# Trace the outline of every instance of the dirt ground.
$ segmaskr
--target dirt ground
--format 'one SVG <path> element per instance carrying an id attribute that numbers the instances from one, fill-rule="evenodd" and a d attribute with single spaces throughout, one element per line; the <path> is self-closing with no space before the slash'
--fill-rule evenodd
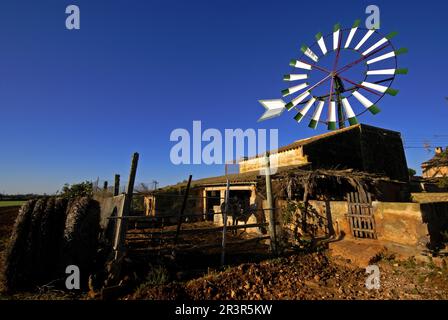
<path id="1" fill-rule="evenodd" d="M 365 269 L 355 266 L 352 262 L 342 258 L 333 258 L 328 256 L 326 251 L 315 253 L 296 253 L 274 259 L 261 255 L 254 250 L 254 255 L 228 255 L 231 265 L 220 271 L 216 268 L 195 273 L 198 264 L 206 262 L 217 263 L 219 254 L 214 256 L 216 261 L 212 261 L 210 257 L 189 256 L 190 264 L 181 266 L 187 268 L 183 274 L 166 270 L 161 265 L 151 272 L 144 283 L 122 298 L 127 300 L 140 299 L 212 299 L 235 300 L 246 299 L 250 300 L 273 299 L 383 299 L 448 299 L 448 269 L 446 264 L 438 265 L 432 262 L 417 262 L 414 258 L 398 262 L 391 253 L 386 252 L 374 262 L 380 268 L 380 290 L 368 290 L 365 285 L 367 275 Z M 0 299 L 89 299 L 88 294 L 70 294 L 64 291 L 44 290 L 7 296 L 0 291 Z M 16 215 L 18 208 L 3 208 L 0 212 L 0 269 L 3 265 L 5 246 Z M 251 263 L 243 262 L 244 258 Z"/>
<path id="2" fill-rule="evenodd" d="M 233 267 L 218 273 L 211 273 L 205 276 L 183 283 L 173 282 L 162 285 L 143 285 L 133 294 L 126 297 L 126 299 L 189 299 L 226 300 L 230 299 L 243 300 L 280 300 L 355 299 L 448 299 L 448 269 L 438 267 L 430 263 L 419 263 L 411 259 L 399 262 L 390 257 L 385 257 L 377 263 L 381 273 L 379 290 L 368 290 L 365 285 L 367 277 L 366 270 L 354 266 L 348 261 L 338 258 L 328 258 L 325 253 L 314 253 L 312 254 L 296 255 L 268 260 L 258 263 L 248 263 Z"/>

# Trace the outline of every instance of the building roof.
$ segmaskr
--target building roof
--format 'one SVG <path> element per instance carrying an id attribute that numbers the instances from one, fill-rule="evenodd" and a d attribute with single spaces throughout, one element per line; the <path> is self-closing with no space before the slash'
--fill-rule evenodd
<path id="1" fill-rule="evenodd" d="M 422 168 L 424 169 L 428 169 L 438 167 L 444 167 L 448 166 L 448 152 L 446 151 L 439 154 L 437 154 L 431 159 L 427 161 L 422 163 Z"/>

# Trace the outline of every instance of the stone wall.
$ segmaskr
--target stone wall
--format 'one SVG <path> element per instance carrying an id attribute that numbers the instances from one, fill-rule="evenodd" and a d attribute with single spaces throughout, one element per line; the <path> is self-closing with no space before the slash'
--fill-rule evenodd
<path id="1" fill-rule="evenodd" d="M 434 243 L 441 240 L 439 235 L 444 230 L 448 230 L 448 203 L 427 203 L 423 204 L 417 203 L 377 202 L 373 202 L 374 217 L 376 224 L 378 240 L 384 242 L 392 242 L 401 245 L 417 247 L 424 251 L 427 243 Z M 310 201 L 310 203 L 318 212 L 322 216 L 328 219 L 336 233 L 350 239 L 354 239 L 351 233 L 349 223 L 346 216 L 348 209 L 347 202 L 343 201 Z M 277 208 L 280 208 L 286 204 L 286 200 L 277 201 Z M 280 215 L 282 211 L 278 211 Z"/>
<path id="2" fill-rule="evenodd" d="M 425 178 L 441 177 L 445 177 L 448 176 L 448 166 L 433 167 L 429 168 L 422 166 L 422 176 Z"/>
<path id="3" fill-rule="evenodd" d="M 302 148 L 301 146 L 296 147 L 296 148 L 278 153 L 274 153 L 270 155 L 270 160 L 271 166 L 283 167 L 285 166 L 300 165 L 308 163 L 306 156 L 303 155 Z M 245 160 L 239 162 L 239 172 L 242 173 L 249 172 L 258 171 L 265 168 L 265 161 L 263 156 L 259 157 Z"/>
<path id="4" fill-rule="evenodd" d="M 441 202 L 448 202 L 448 192 L 421 192 L 419 193 L 412 193 L 411 196 L 413 201 L 416 202 L 422 203 Z"/>

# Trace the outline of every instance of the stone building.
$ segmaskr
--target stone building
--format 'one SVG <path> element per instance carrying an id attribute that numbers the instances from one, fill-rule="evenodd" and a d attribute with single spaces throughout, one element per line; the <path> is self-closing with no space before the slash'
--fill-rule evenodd
<path id="1" fill-rule="evenodd" d="M 368 173 L 374 173 L 401 184 L 406 184 L 409 180 L 407 165 L 400 133 L 362 124 L 357 125 L 308 138 L 296 141 L 277 150 L 271 150 L 270 155 L 271 165 L 276 164 L 278 173 L 300 169 L 310 170 L 323 169 L 352 169 Z M 261 208 L 261 199 L 257 194 L 256 187 L 260 177 L 260 171 L 265 165 L 264 154 L 251 158 L 247 158 L 239 162 L 239 168 L 238 173 L 196 180 L 192 182 L 191 192 L 203 200 L 197 202 L 191 206 L 196 206 L 196 210 L 205 214 L 212 211 L 218 212 L 225 195 L 227 178 L 230 184 L 230 197 L 236 197 L 246 206 L 256 205 Z M 157 211 L 161 211 L 161 200 L 152 195 L 145 198 L 147 215 L 157 215 Z M 168 187 L 168 189 L 175 190 L 185 185 L 186 183 Z M 168 203 L 165 200 L 163 207 Z"/>
<path id="2" fill-rule="evenodd" d="M 448 176 L 448 147 L 444 151 L 442 147 L 436 147 L 435 150 L 435 156 L 431 159 L 421 164 L 422 170 L 422 176 L 425 178 L 439 178 Z"/>

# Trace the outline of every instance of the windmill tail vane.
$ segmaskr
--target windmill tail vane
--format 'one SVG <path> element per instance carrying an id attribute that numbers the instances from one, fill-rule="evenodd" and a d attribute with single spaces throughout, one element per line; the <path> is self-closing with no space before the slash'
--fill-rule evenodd
<path id="1" fill-rule="evenodd" d="M 302 54 L 299 58 L 290 61 L 291 72 L 283 76 L 283 81 L 295 83 L 290 87 L 281 91 L 282 99 L 258 100 L 265 109 L 265 113 L 257 120 L 260 122 L 280 116 L 285 110 L 289 111 L 296 110 L 294 120 L 298 123 L 309 117 L 309 127 L 316 129 L 319 123 L 326 125 L 328 130 L 333 130 L 358 123 L 358 117 L 367 112 L 375 115 L 381 111 L 377 104 L 386 95 L 396 96 L 399 91 L 391 87 L 396 75 L 403 75 L 408 73 L 408 69 L 398 68 L 397 56 L 408 52 L 406 48 L 396 49 L 390 40 L 398 34 L 394 32 L 384 35 L 380 34 L 378 30 L 360 28 L 360 20 L 356 20 L 352 27 L 347 29 L 342 29 L 340 24 L 335 25 L 332 33 L 325 35 L 319 33 L 315 36 L 316 40 L 312 46 L 302 45 L 300 49 Z M 358 57 L 345 65 L 341 63 L 343 56 L 350 52 Z M 361 72 L 355 72 L 354 67 L 364 65 L 365 71 Z M 325 108 L 327 109 L 327 119 L 320 119 Z M 346 74 L 350 70 L 355 73 L 355 77 Z M 327 60 L 330 65 L 324 65 L 323 60 Z M 330 54 L 334 56 L 328 61 Z"/>

